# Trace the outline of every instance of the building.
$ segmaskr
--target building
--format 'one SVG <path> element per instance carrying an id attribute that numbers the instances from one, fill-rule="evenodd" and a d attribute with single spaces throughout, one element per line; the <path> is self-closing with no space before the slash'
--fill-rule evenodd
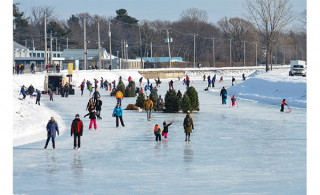
<path id="1" fill-rule="evenodd" d="M 142 57 L 143 61 L 146 62 L 151 62 L 155 63 L 160 62 L 168 62 L 170 61 L 169 57 L 151 57 L 153 58 L 149 57 Z M 186 62 L 182 60 L 182 57 L 171 57 L 171 62 Z M 140 59 L 141 61 L 141 57 L 136 57 L 136 60 Z"/>

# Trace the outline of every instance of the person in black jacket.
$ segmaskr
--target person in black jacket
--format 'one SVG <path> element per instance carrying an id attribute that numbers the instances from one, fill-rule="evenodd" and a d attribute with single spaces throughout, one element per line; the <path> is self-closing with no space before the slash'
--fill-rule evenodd
<path id="1" fill-rule="evenodd" d="M 103 77 L 101 77 L 100 84 L 100 88 L 103 88 L 103 82 L 104 84 L 103 80 Z"/>
<path id="2" fill-rule="evenodd" d="M 77 145 L 77 137 L 78 139 L 78 151 L 80 148 L 80 136 L 82 136 L 83 132 L 83 124 L 81 120 L 79 118 L 79 114 L 76 114 L 75 118 L 72 123 L 71 128 L 71 138 L 74 133 L 74 145 L 73 149 L 75 149 Z"/>
<path id="3" fill-rule="evenodd" d="M 97 88 L 95 88 L 95 92 L 93 93 L 93 97 L 94 103 L 95 105 L 95 103 L 99 97 L 101 97 L 100 93 L 98 92 Z"/>
<path id="4" fill-rule="evenodd" d="M 28 92 L 30 96 L 30 98 L 33 98 L 34 87 L 31 85 L 33 84 L 31 84 L 28 89 Z"/>
<path id="5" fill-rule="evenodd" d="M 92 128 L 92 124 L 94 123 L 94 127 L 95 131 L 97 128 L 96 119 L 96 115 L 100 120 L 103 119 L 99 116 L 97 114 L 94 109 L 92 110 L 87 114 L 84 116 L 84 118 L 89 115 L 90 115 L 89 117 L 90 121 L 89 130 L 93 129 Z"/>
<path id="6" fill-rule="evenodd" d="M 224 100 L 227 99 L 227 90 L 223 87 L 220 93 L 220 96 L 222 96 L 222 104 L 224 104 Z M 226 103 L 225 102 L 225 104 L 226 104 Z"/>
<path id="7" fill-rule="evenodd" d="M 36 105 L 38 103 L 40 107 L 40 103 L 41 93 L 38 89 L 37 92 Z"/>
<path id="8" fill-rule="evenodd" d="M 163 135 L 166 139 L 167 137 L 168 131 L 168 127 L 171 125 L 172 125 L 173 122 L 170 123 L 170 124 L 166 124 L 166 121 L 164 121 L 163 124 L 163 128 L 164 128 L 162 133 L 162 137 Z"/>
<path id="9" fill-rule="evenodd" d="M 84 80 L 81 84 L 81 96 L 83 96 L 84 86 L 85 88 L 85 83 Z"/>
<path id="10" fill-rule="evenodd" d="M 64 97 L 64 94 L 65 92 L 63 84 L 62 83 L 60 89 L 61 97 Z"/>
<path id="11" fill-rule="evenodd" d="M 98 97 L 98 99 L 95 103 L 95 109 L 97 113 L 97 116 L 101 117 L 100 116 L 101 112 L 102 100 L 101 102 L 100 97 Z"/>
<path id="12" fill-rule="evenodd" d="M 69 93 L 69 87 L 67 83 L 66 83 L 64 87 L 65 94 L 66 98 L 68 97 Z"/>
<path id="13" fill-rule="evenodd" d="M 182 94 L 179 89 L 177 95 L 179 98 L 181 102 L 182 99 Z"/>
<path id="14" fill-rule="evenodd" d="M 32 63 L 31 66 L 31 73 L 34 74 L 35 73 L 34 70 L 34 63 Z"/>
<path id="15" fill-rule="evenodd" d="M 232 77 L 232 87 L 234 85 L 235 79 L 236 78 Z"/>

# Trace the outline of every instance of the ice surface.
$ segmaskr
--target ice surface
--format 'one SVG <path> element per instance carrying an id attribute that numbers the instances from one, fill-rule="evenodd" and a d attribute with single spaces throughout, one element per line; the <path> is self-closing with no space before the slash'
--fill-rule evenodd
<path id="1" fill-rule="evenodd" d="M 123 116 L 126 127 L 115 128 L 115 118 L 111 117 L 112 111 L 116 103 L 116 99 L 109 96 L 109 92 L 101 91 L 103 104 L 101 113 L 103 120 L 97 122 L 98 127 L 96 131 L 88 129 L 89 119 L 82 117 L 87 113 L 85 109 L 89 98 L 87 90 L 82 98 L 77 88 L 76 95 L 71 95 L 67 98 L 56 97 L 56 101 L 46 105 L 59 114 L 66 125 L 66 132 L 61 136 L 56 138 L 56 150 L 52 150 L 51 141 L 47 150 L 43 150 L 45 141 L 32 143 L 13 148 L 13 193 L 19 194 L 152 194 L 284 194 L 306 194 L 306 109 L 294 109 L 288 114 L 279 112 L 280 106 L 257 103 L 238 99 L 239 108 L 229 108 L 230 96 L 226 105 L 222 105 L 219 93 L 222 86 L 228 87 L 232 82 L 216 83 L 216 89 L 208 92 L 202 91 L 208 83 L 197 80 L 192 84 L 198 91 L 200 102 L 200 112 L 192 113 L 195 129 L 191 136 L 191 142 L 186 142 L 182 127 L 185 114 L 181 113 L 171 114 L 152 112 L 152 121 L 147 121 L 146 112 L 128 111 L 124 110 Z M 78 112 L 85 125 L 80 151 L 72 151 L 74 137 L 70 137 L 70 126 L 74 117 Z M 163 120 L 174 122 L 169 128 L 168 139 L 157 143 L 153 134 L 154 125 L 159 124 L 161 129 Z M 168 79 L 163 81 L 158 93 L 164 98 L 165 92 L 168 88 Z M 124 98 L 122 103 L 123 107 L 130 103 L 135 103 L 136 98 Z M 181 82 L 175 82 L 174 87 L 184 93 L 185 89 Z M 239 85 L 241 78 L 237 78 Z"/>

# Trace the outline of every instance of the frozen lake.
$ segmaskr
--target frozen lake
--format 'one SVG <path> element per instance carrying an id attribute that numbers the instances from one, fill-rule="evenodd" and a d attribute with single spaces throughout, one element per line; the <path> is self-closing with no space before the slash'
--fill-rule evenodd
<path id="1" fill-rule="evenodd" d="M 292 108 L 291 114 L 279 113 L 281 101 L 278 106 L 238 100 L 239 108 L 229 108 L 230 100 L 229 95 L 227 105 L 222 105 L 219 94 L 222 86 L 229 87 L 232 81 L 225 81 L 221 84 L 216 82 L 215 91 L 207 92 L 203 91 L 208 82 L 196 81 L 193 85 L 199 91 L 200 112 L 191 114 L 196 128 L 191 135 L 191 142 L 186 142 L 183 127 L 183 120 L 186 114 L 180 113 L 174 114 L 152 113 L 152 120 L 148 122 L 146 112 L 125 111 L 123 116 L 125 127 L 115 128 L 115 119 L 111 115 L 116 103 L 115 97 L 110 97 L 108 92 L 101 90 L 103 105 L 101 113 L 103 120 L 97 121 L 98 131 L 88 130 L 89 119 L 82 117 L 87 113 L 85 109 L 89 98 L 89 92 L 85 90 L 84 97 L 79 96 L 80 90 L 76 89 L 76 95 L 71 95 L 67 98 L 55 97 L 55 102 L 50 102 L 49 106 L 63 117 L 65 123 L 68 128 L 64 134 L 56 138 L 56 149 L 52 150 L 51 140 L 47 150 L 43 150 L 45 140 L 13 148 L 13 193 L 18 194 L 147 194 L 153 193 L 160 194 L 271 194 L 306 194 L 306 110 Z M 77 112 L 84 123 L 84 131 L 81 141 L 81 150 L 72 150 L 74 137 L 70 137 L 70 129 L 71 123 Z M 160 142 L 155 142 L 153 130 L 156 123 L 162 128 L 163 120 L 174 122 L 169 128 L 168 139 Z M 167 79 L 161 86 L 158 93 L 164 98 L 165 92 L 168 88 Z M 180 82 L 174 82 L 174 88 L 184 93 L 186 87 Z M 135 103 L 136 98 L 124 98 L 122 104 L 123 109 L 130 103 Z M 48 97 L 43 97 L 41 101 L 45 101 Z"/>

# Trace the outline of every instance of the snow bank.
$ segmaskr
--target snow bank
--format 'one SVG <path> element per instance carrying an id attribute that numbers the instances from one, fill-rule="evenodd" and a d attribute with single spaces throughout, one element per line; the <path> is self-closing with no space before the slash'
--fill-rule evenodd
<path id="1" fill-rule="evenodd" d="M 227 89 L 229 95 L 234 95 L 238 98 L 257 101 L 261 103 L 264 103 L 276 105 L 280 105 L 282 100 L 282 99 L 286 99 L 289 106 L 292 107 L 306 108 L 307 101 L 306 98 L 306 77 L 300 77 L 296 76 L 294 77 L 288 76 L 288 70 L 274 70 L 266 73 L 262 71 L 256 72 L 249 76 L 246 81 L 238 84 Z"/>

